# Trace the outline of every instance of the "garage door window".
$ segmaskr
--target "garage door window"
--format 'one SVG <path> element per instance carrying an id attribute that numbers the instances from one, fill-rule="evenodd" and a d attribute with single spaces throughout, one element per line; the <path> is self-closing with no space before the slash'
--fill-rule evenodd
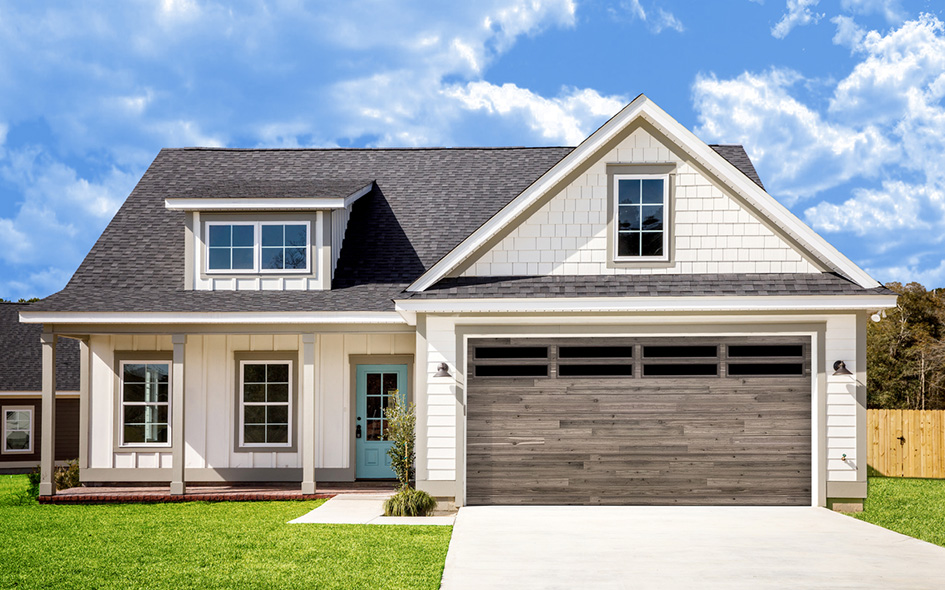
<path id="1" fill-rule="evenodd" d="M 734 377 L 765 377 L 798 376 L 804 375 L 804 347 L 800 345 L 759 345 L 755 346 L 735 345 L 727 345 L 727 374 Z"/>

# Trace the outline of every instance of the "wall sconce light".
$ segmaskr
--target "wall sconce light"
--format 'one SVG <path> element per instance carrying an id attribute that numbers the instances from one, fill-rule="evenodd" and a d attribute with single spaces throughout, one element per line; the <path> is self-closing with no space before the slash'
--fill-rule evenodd
<path id="1" fill-rule="evenodd" d="M 839 375 L 852 375 L 852 373 L 846 368 L 845 363 L 841 360 L 839 360 L 834 363 L 833 368 L 834 366 L 835 372 L 832 374 L 836 376 Z"/>
<path id="2" fill-rule="evenodd" d="M 437 372 L 435 373 L 434 377 L 452 377 L 449 372 L 447 363 L 440 363 L 437 368 Z"/>

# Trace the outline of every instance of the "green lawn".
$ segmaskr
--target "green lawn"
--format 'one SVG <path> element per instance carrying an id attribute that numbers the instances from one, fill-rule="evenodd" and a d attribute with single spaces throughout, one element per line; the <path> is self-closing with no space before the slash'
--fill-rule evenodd
<path id="1" fill-rule="evenodd" d="M 196 588 L 391 588 L 439 588 L 452 527 L 434 526 L 304 525 L 285 524 L 318 506 L 321 502 L 252 502 L 69 506 L 65 505 L 40 505 L 33 501 L 23 502 L 21 492 L 27 488 L 26 475 L 0 475 L 0 588 Z"/>
<path id="2" fill-rule="evenodd" d="M 945 480 L 870 477 L 868 495 L 863 512 L 852 515 L 857 518 L 903 534 L 927 541 L 945 547 Z"/>

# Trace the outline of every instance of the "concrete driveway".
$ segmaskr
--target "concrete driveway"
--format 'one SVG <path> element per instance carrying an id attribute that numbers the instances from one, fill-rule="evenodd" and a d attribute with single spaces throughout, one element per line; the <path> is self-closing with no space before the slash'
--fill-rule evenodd
<path id="1" fill-rule="evenodd" d="M 684 589 L 726 588 L 731 589 L 945 589 L 945 549 L 821 508 L 685 507 L 467 507 L 460 510 L 454 526 L 441 588 L 445 590 L 503 588 Z"/>

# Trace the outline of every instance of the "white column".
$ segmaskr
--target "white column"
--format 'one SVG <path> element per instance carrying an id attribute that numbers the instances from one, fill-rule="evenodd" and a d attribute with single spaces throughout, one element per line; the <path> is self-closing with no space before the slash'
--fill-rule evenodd
<path id="1" fill-rule="evenodd" d="M 80 407 L 79 436 L 79 465 L 81 478 L 81 471 L 89 467 L 89 460 L 90 404 L 90 352 L 89 339 L 85 337 L 79 341 L 80 362 L 80 378 L 79 385 Z"/>
<path id="2" fill-rule="evenodd" d="M 41 337 L 42 349 L 42 364 L 43 368 L 42 381 L 42 405 L 41 412 L 42 416 L 41 465 L 41 474 L 39 494 L 43 496 L 53 496 L 56 492 L 54 479 L 55 441 L 55 402 L 56 380 L 55 374 L 56 362 L 56 351 L 57 335 L 50 333 L 43 333 Z"/>
<path id="3" fill-rule="evenodd" d="M 169 492 L 173 495 L 182 495 L 186 493 L 185 476 L 185 415 L 184 410 L 185 394 L 185 375 L 184 370 L 185 348 L 187 336 L 183 334 L 173 334 L 172 338 L 173 348 L 172 373 L 172 450 L 172 478 Z"/>
<path id="4" fill-rule="evenodd" d="M 315 474 L 315 345 L 315 334 L 303 334 L 303 361 L 301 379 L 301 390 L 300 395 L 302 416 L 301 417 L 301 457 L 303 466 L 302 494 L 314 494 L 316 489 Z"/>

